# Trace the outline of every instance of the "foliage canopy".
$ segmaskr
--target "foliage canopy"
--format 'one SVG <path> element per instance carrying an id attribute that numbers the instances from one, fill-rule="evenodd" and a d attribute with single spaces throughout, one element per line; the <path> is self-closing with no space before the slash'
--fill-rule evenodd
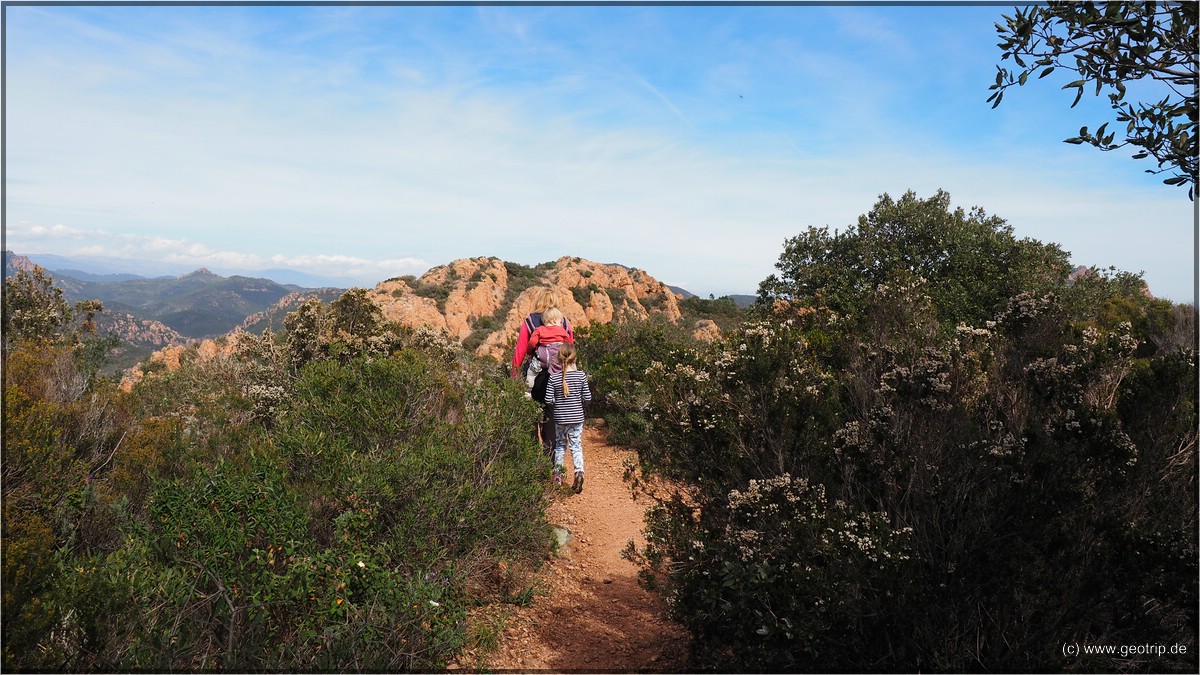
<path id="1" fill-rule="evenodd" d="M 1109 131 L 1107 121 L 1093 131 L 1084 125 L 1077 136 L 1064 140 L 1068 143 L 1091 145 L 1105 152 L 1133 145 L 1136 159 L 1152 157 L 1159 165 L 1148 173 L 1170 173 L 1163 183 L 1189 187 L 1189 198 L 1194 198 L 1197 175 L 1197 2 L 1060 2 L 1017 9 L 996 27 L 1001 39 L 1002 60 L 1012 58 L 1017 67 L 1012 71 L 999 65 L 990 100 L 996 108 L 1008 88 L 1024 85 L 1035 72 L 1039 80 L 1059 68 L 1072 71 L 1080 77 L 1061 87 L 1076 90 L 1075 107 L 1087 87 L 1094 87 L 1095 96 L 1106 90 L 1117 123 L 1125 129 Z M 1128 83 L 1145 79 L 1162 84 L 1163 98 L 1157 99 L 1158 89 L 1148 101 L 1126 101 Z"/>
<path id="2" fill-rule="evenodd" d="M 1059 246 L 1016 237 L 1003 219 L 986 214 L 982 208 L 952 209 L 950 195 L 941 190 L 926 200 L 909 191 L 897 200 L 884 193 L 869 212 L 839 233 L 827 228 L 812 228 L 788 240 L 776 266 L 779 272 L 760 283 L 759 301 L 794 300 L 823 305 L 850 317 L 861 316 L 865 301 L 880 285 L 926 282 L 939 320 L 952 326 L 960 322 L 976 324 L 987 319 L 1004 306 L 1009 298 L 1022 291 L 1041 292 L 1063 285 L 1069 272 L 1067 255 Z"/>

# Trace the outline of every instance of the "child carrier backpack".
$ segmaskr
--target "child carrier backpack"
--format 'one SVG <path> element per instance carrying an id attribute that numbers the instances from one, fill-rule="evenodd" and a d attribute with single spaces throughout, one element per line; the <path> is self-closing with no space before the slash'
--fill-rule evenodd
<path id="1" fill-rule="evenodd" d="M 536 349 L 534 355 L 540 363 L 542 371 L 547 371 L 551 374 L 558 372 L 562 368 L 558 362 L 558 352 L 562 342 L 539 345 Z M 525 318 L 525 325 L 530 336 L 533 334 L 536 329 L 542 325 L 539 314 L 536 326 L 532 315 Z M 527 363 L 523 372 L 528 373 L 529 368 Z"/>
<path id="2" fill-rule="evenodd" d="M 558 353 L 563 343 L 558 342 L 539 345 L 536 349 L 536 355 L 542 367 L 542 370 L 551 374 L 561 371 L 561 365 L 558 360 Z"/>

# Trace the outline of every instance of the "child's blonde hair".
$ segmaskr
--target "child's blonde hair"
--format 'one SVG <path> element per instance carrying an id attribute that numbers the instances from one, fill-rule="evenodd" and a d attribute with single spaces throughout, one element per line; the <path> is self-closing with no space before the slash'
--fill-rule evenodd
<path id="1" fill-rule="evenodd" d="M 575 346 L 570 343 L 565 343 L 560 346 L 557 357 L 561 367 L 563 392 L 564 397 L 570 396 L 567 374 L 566 375 L 567 366 L 575 364 L 577 359 L 577 351 Z"/>
<path id="2" fill-rule="evenodd" d="M 564 316 L 562 312 L 556 307 L 550 307 L 542 312 L 542 325 L 553 326 L 560 325 Z"/>

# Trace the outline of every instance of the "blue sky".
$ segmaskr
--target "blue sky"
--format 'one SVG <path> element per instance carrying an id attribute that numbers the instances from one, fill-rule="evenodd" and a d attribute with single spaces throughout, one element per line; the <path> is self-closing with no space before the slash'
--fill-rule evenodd
<path id="1" fill-rule="evenodd" d="M 843 228 L 871 209 L 881 194 L 950 192 L 954 206 L 978 206 L 1008 221 L 1017 235 L 1060 244 L 1076 263 L 1144 273 L 1155 295 L 1194 303 L 1196 213 L 1184 189 L 1163 186 L 1148 162 L 1061 141 L 1110 119 L 1105 97 L 1086 96 L 1074 110 L 1065 72 L 1010 92 L 996 110 L 986 102 L 1000 56 L 994 25 L 1013 5 L 829 5 L 774 7 L 198 6 L 6 6 L 6 246 L 17 253 L 157 259 L 223 272 L 285 267 L 368 285 L 464 257 L 491 256 L 530 265 L 568 255 L 642 268 L 660 280 L 702 294 L 752 293 L 773 270 L 786 240 L 811 226 Z"/>

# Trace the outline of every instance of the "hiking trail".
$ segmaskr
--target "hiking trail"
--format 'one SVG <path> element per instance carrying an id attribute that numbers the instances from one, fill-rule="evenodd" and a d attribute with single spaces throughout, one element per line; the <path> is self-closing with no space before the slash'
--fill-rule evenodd
<path id="1" fill-rule="evenodd" d="M 620 556 L 630 539 L 643 548 L 644 512 L 650 501 L 644 497 L 635 502 L 625 478 L 625 461 L 636 461 L 635 452 L 609 444 L 606 430 L 589 419 L 583 437 L 586 474 L 584 489 L 579 495 L 571 491 L 570 452 L 566 457 L 567 470 L 563 488 L 552 499 L 547 512 L 549 522 L 571 533 L 566 549 L 546 562 L 537 574 L 537 590 L 529 607 L 513 606 L 497 649 L 475 664 L 463 662 L 460 668 L 480 667 L 484 671 L 684 672 L 688 637 L 682 628 L 666 619 L 666 603 L 661 597 L 638 586 L 636 566 Z"/>

